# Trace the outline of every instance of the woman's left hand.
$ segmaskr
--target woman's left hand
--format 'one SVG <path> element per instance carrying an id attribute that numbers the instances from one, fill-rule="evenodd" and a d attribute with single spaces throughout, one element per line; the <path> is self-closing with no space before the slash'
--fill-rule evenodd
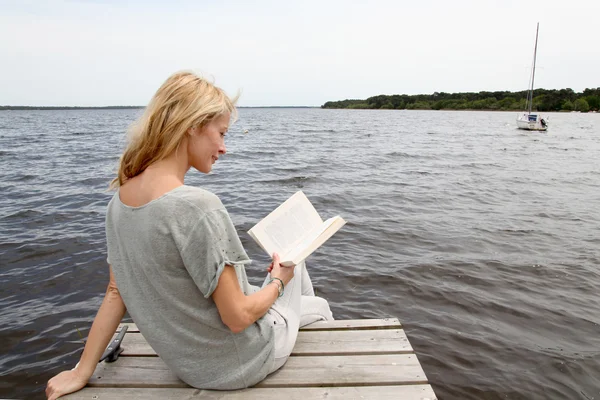
<path id="1" fill-rule="evenodd" d="M 76 369 L 68 371 L 63 371 L 49 380 L 46 389 L 46 393 L 48 400 L 54 400 L 64 395 L 75 392 L 83 388 L 87 384 L 87 380 L 78 373 Z"/>

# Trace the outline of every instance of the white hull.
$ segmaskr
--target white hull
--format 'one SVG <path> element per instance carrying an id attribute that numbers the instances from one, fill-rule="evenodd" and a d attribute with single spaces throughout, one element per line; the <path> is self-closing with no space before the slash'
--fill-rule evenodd
<path id="1" fill-rule="evenodd" d="M 532 71 L 529 90 L 526 105 L 528 112 L 524 112 L 518 115 L 517 120 L 517 125 L 519 129 L 538 131 L 546 131 L 548 127 L 548 119 L 536 114 L 532 113 L 534 94 L 534 87 L 536 63 L 537 50 L 539 27 L 539 22 L 537 26 Z"/>
<path id="2" fill-rule="evenodd" d="M 519 129 L 538 131 L 546 131 L 548 127 L 548 119 L 536 114 L 521 113 L 517 118 L 517 125 Z"/>

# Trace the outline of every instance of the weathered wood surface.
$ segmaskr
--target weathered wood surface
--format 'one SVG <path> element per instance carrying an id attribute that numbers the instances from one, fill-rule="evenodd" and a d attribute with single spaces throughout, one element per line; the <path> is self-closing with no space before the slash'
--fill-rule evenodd
<path id="1" fill-rule="evenodd" d="M 316 355 L 355 355 L 412 353 L 413 350 L 403 330 L 380 330 L 336 331 L 300 331 L 292 355 L 301 355 L 305 356 Z M 156 356 L 155 352 L 140 333 L 132 333 L 127 332 L 121 346 L 125 349 L 121 356 Z"/>
<path id="2" fill-rule="evenodd" d="M 320 356 L 290 357 L 283 368 L 271 374 L 255 387 L 295 387 L 318 386 L 337 386 L 411 384 L 423 384 L 428 382 L 415 355 L 397 354 L 390 355 L 332 356 Z M 119 359 L 117 368 L 112 364 L 103 363 L 99 365 L 89 382 L 88 386 L 107 387 L 188 387 L 185 383 L 179 380 L 169 369 L 159 357 L 124 357 Z"/>
<path id="3" fill-rule="evenodd" d="M 402 329 L 402 326 L 400 322 L 397 318 L 385 318 L 381 319 L 368 319 L 323 321 L 314 323 L 301 328 L 300 331 L 307 331 L 324 330 L 328 331 L 337 330 L 351 330 L 394 329 Z M 140 333 L 135 323 L 123 323 L 119 325 L 118 331 L 124 326 L 128 326 L 128 333 L 135 332 Z"/>
<path id="4" fill-rule="evenodd" d="M 249 399 L 272 400 L 310 400 L 314 399 L 339 400 L 357 399 L 388 400 L 432 400 L 437 399 L 430 385 L 421 385 L 395 386 L 384 386 L 372 387 L 368 386 L 352 387 L 332 387 L 283 389 L 277 388 L 252 388 L 234 391 L 210 391 L 191 388 L 179 389 L 168 389 L 162 388 L 154 389 L 124 388 L 89 388 L 69 396 L 69 400 L 188 400 L 192 399 L 215 400 L 245 400 Z"/>
<path id="5" fill-rule="evenodd" d="M 259 399 L 263 400 L 284 398 L 303 400 L 315 398 L 328 399 L 436 399 L 435 395 L 397 318 L 372 320 L 348 320 L 315 323 L 301 329 L 292 355 L 283 367 L 252 388 L 236 391 L 210 391 L 191 388 L 176 377 L 150 347 L 134 324 L 128 324 L 128 331 L 122 344 L 125 350 L 116 363 L 100 363 L 86 388 L 65 398 L 73 400 L 84 399 L 196 399 Z"/>

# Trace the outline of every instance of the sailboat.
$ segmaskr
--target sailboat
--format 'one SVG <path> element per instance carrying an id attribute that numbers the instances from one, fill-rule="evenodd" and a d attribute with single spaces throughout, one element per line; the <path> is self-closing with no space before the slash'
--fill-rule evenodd
<path id="1" fill-rule="evenodd" d="M 541 116 L 536 113 L 532 113 L 533 99 L 533 93 L 535 74 L 539 26 L 538 22 L 536 32 L 536 36 L 532 71 L 529 90 L 526 105 L 527 110 L 519 114 L 517 118 L 517 125 L 519 129 L 539 131 L 546 131 L 548 127 L 548 119 Z"/>

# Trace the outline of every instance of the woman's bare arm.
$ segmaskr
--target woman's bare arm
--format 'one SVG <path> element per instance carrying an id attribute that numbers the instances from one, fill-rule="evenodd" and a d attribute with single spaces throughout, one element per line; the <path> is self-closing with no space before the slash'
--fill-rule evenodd
<path id="1" fill-rule="evenodd" d="M 247 296 L 243 293 L 239 285 L 234 268 L 230 266 L 226 266 L 221 275 L 217 286 L 212 296 L 224 324 L 234 333 L 239 333 L 245 329 L 265 314 L 278 297 L 278 288 L 276 284 L 267 285 L 266 287 L 251 295 Z"/>
<path id="2" fill-rule="evenodd" d="M 100 358 L 114 334 L 126 311 L 126 308 L 117 287 L 112 270 L 109 265 L 110 277 L 110 281 L 108 285 L 104 299 L 94 320 L 80 360 L 77 366 L 72 371 L 65 371 L 57 375 L 49 380 L 46 390 L 47 399 L 53 400 L 63 395 L 77 391 L 84 387 L 93 373 Z"/>
<path id="3" fill-rule="evenodd" d="M 213 293 L 212 298 L 216 305 L 223 322 L 233 333 L 239 333 L 255 322 L 265 314 L 278 297 L 278 285 L 273 283 L 250 295 L 245 295 L 241 289 L 234 268 L 230 266 L 226 266 L 221 275 L 218 282 L 217 287 Z M 269 268 L 272 277 L 279 277 L 286 285 L 291 280 L 294 274 L 294 268 L 282 267 L 279 264 L 279 256 L 275 254 L 273 259 L 273 263 Z"/>

